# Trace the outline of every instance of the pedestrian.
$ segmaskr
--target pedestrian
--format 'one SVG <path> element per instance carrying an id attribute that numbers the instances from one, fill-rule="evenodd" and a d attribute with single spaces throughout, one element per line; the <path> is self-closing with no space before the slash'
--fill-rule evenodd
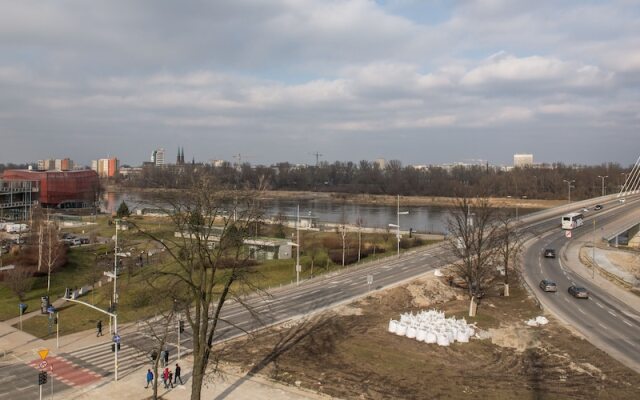
<path id="1" fill-rule="evenodd" d="M 98 320 L 96 328 L 97 328 L 97 333 L 96 337 L 103 336 L 102 329 L 102 321 L 100 320 Z"/>
<path id="2" fill-rule="evenodd" d="M 169 371 L 168 379 L 168 383 L 172 389 L 174 386 L 173 382 L 174 376 L 172 371 Z"/>
<path id="3" fill-rule="evenodd" d="M 175 383 L 178 381 L 176 380 L 180 380 L 180 384 L 183 384 L 183 382 L 181 378 L 181 367 L 176 363 L 175 369 L 174 382 Z"/>
<path id="4" fill-rule="evenodd" d="M 162 367 L 166 367 L 165 359 L 166 355 L 166 350 L 161 350 L 160 355 L 160 361 L 162 365 Z"/>
<path id="5" fill-rule="evenodd" d="M 162 377 L 163 377 L 164 387 L 166 390 L 169 386 L 168 385 L 169 373 L 169 369 L 168 367 L 164 369 Z"/>
<path id="6" fill-rule="evenodd" d="M 167 349 L 165 349 L 164 358 L 164 365 L 165 367 L 168 366 L 169 358 L 169 350 Z"/>
<path id="7" fill-rule="evenodd" d="M 146 388 L 150 387 L 149 386 L 153 381 L 154 376 L 152 371 L 150 370 L 152 369 L 148 369 L 147 376 L 146 374 L 146 379 L 147 385 L 144 387 Z"/>

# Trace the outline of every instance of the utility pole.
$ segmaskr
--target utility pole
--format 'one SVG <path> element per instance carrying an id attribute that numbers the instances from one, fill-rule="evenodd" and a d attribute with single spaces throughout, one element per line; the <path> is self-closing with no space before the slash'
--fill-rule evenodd
<path id="1" fill-rule="evenodd" d="M 297 205 L 296 226 L 296 260 L 296 284 L 299 285 L 300 275 L 301 270 L 300 259 L 299 260 L 300 254 L 300 249 L 299 220 L 299 204 Z"/>
<path id="2" fill-rule="evenodd" d="M 390 227 L 395 227 L 396 229 L 397 245 L 397 256 L 399 259 L 400 253 L 400 238 L 401 240 L 400 231 L 399 219 L 400 215 L 406 215 L 410 213 L 407 211 L 400 212 L 399 207 L 399 195 L 397 195 L 397 223 L 395 224 L 389 224 Z"/>
<path id="3" fill-rule="evenodd" d="M 595 279 L 595 267 L 596 263 L 595 260 L 596 232 L 596 220 L 594 216 L 593 225 L 593 234 L 592 253 L 592 279 Z"/>
<path id="4" fill-rule="evenodd" d="M 602 196 L 605 196 L 605 187 L 604 182 L 607 177 L 608 179 L 608 176 L 598 176 L 598 178 L 600 178 L 602 182 Z"/>
<path id="5" fill-rule="evenodd" d="M 571 203 L 571 190 L 572 184 L 573 182 L 574 184 L 575 180 L 563 180 L 563 182 L 567 183 L 568 187 L 568 203 Z"/>
<path id="6" fill-rule="evenodd" d="M 315 156 L 316 160 L 315 167 L 316 165 L 316 169 L 319 165 L 319 158 L 324 155 L 316 151 L 315 153 L 310 153 L 310 154 Z"/>

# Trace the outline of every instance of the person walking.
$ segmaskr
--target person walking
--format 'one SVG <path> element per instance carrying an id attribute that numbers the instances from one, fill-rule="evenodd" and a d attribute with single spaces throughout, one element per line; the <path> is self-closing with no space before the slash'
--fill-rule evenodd
<path id="1" fill-rule="evenodd" d="M 161 350 L 160 355 L 160 360 L 159 360 L 163 368 L 167 366 L 165 361 L 166 355 L 166 350 Z"/>
<path id="2" fill-rule="evenodd" d="M 146 384 L 145 389 L 149 387 L 149 386 L 153 381 L 154 376 L 152 371 L 150 370 L 152 369 L 148 369 L 146 377 L 146 381 L 147 385 Z"/>
<path id="3" fill-rule="evenodd" d="M 183 384 L 183 382 L 181 378 L 181 368 L 176 362 L 175 369 L 174 380 L 174 384 L 178 381 L 176 380 L 180 380 L 180 384 Z"/>
<path id="4" fill-rule="evenodd" d="M 169 350 L 167 349 L 165 349 L 164 359 L 164 363 L 165 367 L 168 366 L 169 358 Z"/>
<path id="5" fill-rule="evenodd" d="M 173 380 L 174 378 L 173 372 L 169 370 L 168 379 L 168 386 L 169 384 L 171 388 L 174 388 Z"/>
<path id="6" fill-rule="evenodd" d="M 97 333 L 96 337 L 103 336 L 102 329 L 102 321 L 100 320 L 98 320 L 96 328 L 97 329 Z"/>
<path id="7" fill-rule="evenodd" d="M 168 385 L 169 373 L 169 369 L 168 367 L 164 369 L 162 377 L 163 377 L 164 387 L 166 389 L 170 388 L 169 387 Z"/>

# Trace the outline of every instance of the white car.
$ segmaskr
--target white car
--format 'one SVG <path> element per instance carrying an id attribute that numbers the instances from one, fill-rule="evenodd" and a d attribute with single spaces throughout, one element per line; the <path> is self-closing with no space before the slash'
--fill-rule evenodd
<path id="1" fill-rule="evenodd" d="M 620 199 L 619 200 L 620 203 L 625 203 L 626 198 L 625 200 L 625 198 L 622 198 Z"/>
<path id="2" fill-rule="evenodd" d="M 583 208 L 582 211 L 584 213 L 588 212 L 590 210 L 587 208 Z"/>

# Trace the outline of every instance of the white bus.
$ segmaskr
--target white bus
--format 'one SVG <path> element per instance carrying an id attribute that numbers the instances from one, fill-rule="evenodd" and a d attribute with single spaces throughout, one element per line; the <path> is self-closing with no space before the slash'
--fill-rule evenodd
<path id="1" fill-rule="evenodd" d="M 562 229 L 573 229 L 583 225 L 583 215 L 580 213 L 573 212 L 575 213 L 570 213 L 563 216 L 562 219 Z"/>

